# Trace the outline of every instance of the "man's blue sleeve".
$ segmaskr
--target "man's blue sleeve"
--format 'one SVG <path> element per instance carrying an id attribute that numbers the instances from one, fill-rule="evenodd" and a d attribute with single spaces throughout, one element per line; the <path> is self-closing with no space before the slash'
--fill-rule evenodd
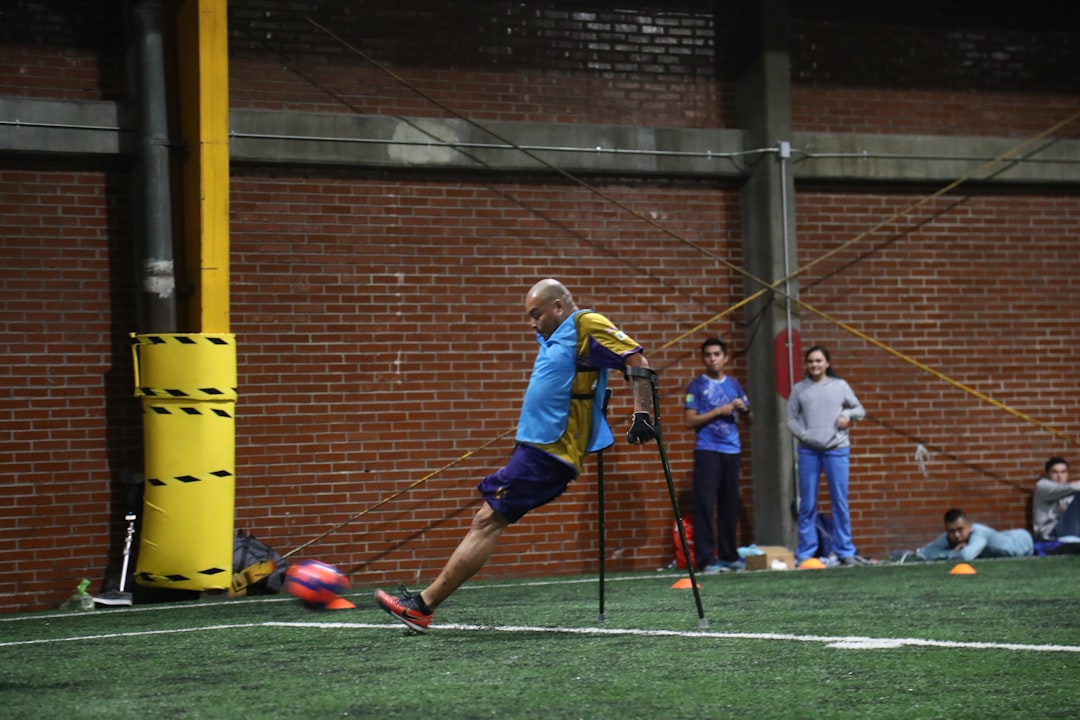
<path id="1" fill-rule="evenodd" d="M 932 542 L 917 551 L 917 555 L 926 560 L 940 560 L 949 558 L 952 551 L 949 546 L 947 536 L 943 534 Z"/>
<path id="2" fill-rule="evenodd" d="M 957 558 L 967 561 L 975 560 L 983 551 L 986 547 L 988 540 L 986 532 L 982 528 L 975 526 L 970 533 L 966 546 L 957 554 Z"/>

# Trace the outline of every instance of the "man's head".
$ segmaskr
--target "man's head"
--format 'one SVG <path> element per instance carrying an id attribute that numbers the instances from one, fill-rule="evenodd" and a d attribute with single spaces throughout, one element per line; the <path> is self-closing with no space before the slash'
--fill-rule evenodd
<path id="1" fill-rule="evenodd" d="M 718 377 L 723 371 L 723 369 L 727 362 L 728 356 L 726 343 L 718 338 L 713 337 L 704 341 L 701 346 L 701 357 L 708 374 L 712 377 Z"/>
<path id="2" fill-rule="evenodd" d="M 576 311 L 577 307 L 569 291 L 557 280 L 549 278 L 538 282 L 529 290 L 525 298 L 525 310 L 529 320 L 530 327 L 547 340 L 565 320 Z"/>
<path id="3" fill-rule="evenodd" d="M 1045 477 L 1059 483 L 1065 483 L 1069 482 L 1068 464 L 1064 458 L 1058 457 L 1052 457 L 1044 464 L 1045 473 Z"/>
<path id="4" fill-rule="evenodd" d="M 952 508 L 945 513 L 944 517 L 945 531 L 950 547 L 955 547 L 959 545 L 967 543 L 971 533 L 972 525 L 965 515 L 963 511 L 957 508 Z"/>

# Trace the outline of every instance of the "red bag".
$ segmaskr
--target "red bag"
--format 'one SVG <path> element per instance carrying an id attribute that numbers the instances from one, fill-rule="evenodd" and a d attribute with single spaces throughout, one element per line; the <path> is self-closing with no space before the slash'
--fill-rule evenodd
<path id="1" fill-rule="evenodd" d="M 687 568 L 686 558 L 684 554 L 677 521 L 673 522 L 672 533 L 675 555 L 675 563 L 678 568 Z M 690 554 L 690 560 L 694 563 L 693 524 L 693 519 L 692 515 L 687 515 L 682 517 L 682 521 Z"/>

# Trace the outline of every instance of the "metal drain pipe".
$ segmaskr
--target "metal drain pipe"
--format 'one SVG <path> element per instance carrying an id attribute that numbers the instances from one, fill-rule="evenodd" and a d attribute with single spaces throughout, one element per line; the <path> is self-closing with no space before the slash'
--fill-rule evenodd
<path id="1" fill-rule="evenodd" d="M 139 0 L 132 5 L 132 45 L 135 55 L 131 64 L 135 73 L 135 92 L 140 124 L 139 147 L 134 193 L 137 205 L 136 240 L 138 332 L 169 333 L 178 329 L 170 170 L 170 150 L 163 28 L 166 3 L 162 0 Z"/>

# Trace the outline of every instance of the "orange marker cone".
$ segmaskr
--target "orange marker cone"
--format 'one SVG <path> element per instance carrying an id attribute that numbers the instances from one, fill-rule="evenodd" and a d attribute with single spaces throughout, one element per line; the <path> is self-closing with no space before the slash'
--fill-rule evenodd
<path id="1" fill-rule="evenodd" d="M 673 589 L 691 589 L 693 586 L 689 578 L 682 578 L 674 583 L 671 587 Z M 700 589 L 700 583 L 696 586 Z"/>
<path id="2" fill-rule="evenodd" d="M 339 596 L 326 605 L 326 609 L 330 610 L 355 609 L 357 607 L 351 601 Z"/>
<path id="3" fill-rule="evenodd" d="M 798 565 L 798 569 L 809 570 L 821 570 L 826 568 L 825 564 L 817 558 L 813 557 L 804 560 Z"/>
<path id="4" fill-rule="evenodd" d="M 965 563 L 960 563 L 950 570 L 950 574 L 955 575 L 972 575 L 976 574 L 976 570 L 969 564 Z"/>

